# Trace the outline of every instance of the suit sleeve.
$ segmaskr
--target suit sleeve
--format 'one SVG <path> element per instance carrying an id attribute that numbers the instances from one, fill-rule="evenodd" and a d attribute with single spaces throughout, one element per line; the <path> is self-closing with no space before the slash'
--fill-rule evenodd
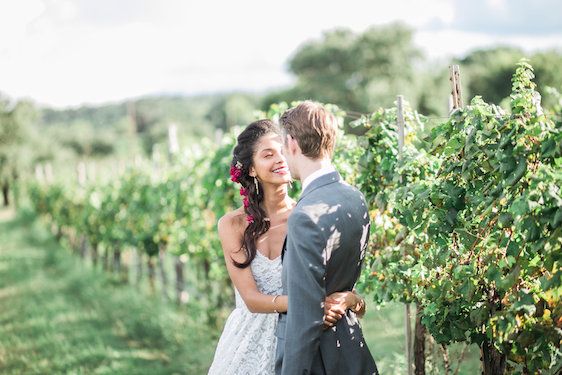
<path id="1" fill-rule="evenodd" d="M 289 219 L 288 228 L 289 232 L 284 267 L 288 267 L 287 284 L 287 291 L 289 302 L 288 309 L 282 375 L 289 375 L 310 373 L 312 362 L 319 349 L 320 337 L 323 332 L 324 300 L 326 295 L 325 288 L 325 267 L 323 253 L 326 246 L 326 241 L 323 233 L 317 224 L 313 222 L 309 216 L 301 212 L 295 212 Z"/>

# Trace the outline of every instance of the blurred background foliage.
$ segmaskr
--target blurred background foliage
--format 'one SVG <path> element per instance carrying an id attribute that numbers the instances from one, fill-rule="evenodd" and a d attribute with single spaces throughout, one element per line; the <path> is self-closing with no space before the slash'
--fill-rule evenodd
<path id="1" fill-rule="evenodd" d="M 448 64 L 460 64 L 465 104 L 475 95 L 480 95 L 488 102 L 503 103 L 508 110 L 507 99 L 510 93 L 510 78 L 516 62 L 526 56 L 535 69 L 538 91 L 549 94 L 548 85 L 560 91 L 562 87 L 562 51 L 550 50 L 527 54 L 519 48 L 505 46 L 476 50 L 450 61 L 434 61 L 425 57 L 413 41 L 414 30 L 400 22 L 387 25 L 372 27 L 361 33 L 342 28 L 325 32 L 320 38 L 306 42 L 298 47 L 287 62 L 287 68 L 295 78 L 292 86 L 261 93 L 232 92 L 189 96 L 158 95 L 131 99 L 121 102 L 92 106 L 86 105 L 75 108 L 47 108 L 28 101 L 15 101 L 4 95 L 0 97 L 0 180 L 4 203 L 12 197 L 17 200 L 17 191 L 11 188 L 22 174 L 32 174 L 36 163 L 51 163 L 57 175 L 73 171 L 79 161 L 107 162 L 111 165 L 129 162 L 137 157 L 149 157 L 167 141 L 168 126 L 176 124 L 180 145 L 197 144 L 202 138 L 217 139 L 235 125 L 245 125 L 253 119 L 256 111 L 267 110 L 272 103 L 309 99 L 336 104 L 350 116 L 356 116 L 392 106 L 397 94 L 404 95 L 413 109 L 424 115 L 438 117 L 447 115 L 450 87 L 448 79 Z M 541 99 L 547 108 L 556 104 L 555 96 L 547 96 Z"/>

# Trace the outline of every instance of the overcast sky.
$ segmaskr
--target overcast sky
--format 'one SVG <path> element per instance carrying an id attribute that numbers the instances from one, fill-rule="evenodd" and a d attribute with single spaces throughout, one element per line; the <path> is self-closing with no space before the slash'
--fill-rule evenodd
<path id="1" fill-rule="evenodd" d="M 13 98 L 28 97 L 39 103 L 59 107 L 115 101 L 149 94 L 166 93 L 192 94 L 235 90 L 262 91 L 290 84 L 293 78 L 286 70 L 286 62 L 300 44 L 336 27 L 347 27 L 359 32 L 371 26 L 400 20 L 416 29 L 415 42 L 429 58 L 438 59 L 453 55 L 459 56 L 474 48 L 502 43 L 518 46 L 530 51 L 549 48 L 562 48 L 562 0 L 404 0 L 385 1 L 373 0 L 285 0 L 281 1 L 245 0 L 232 1 L 202 0 L 0 0 L 0 92 Z"/>

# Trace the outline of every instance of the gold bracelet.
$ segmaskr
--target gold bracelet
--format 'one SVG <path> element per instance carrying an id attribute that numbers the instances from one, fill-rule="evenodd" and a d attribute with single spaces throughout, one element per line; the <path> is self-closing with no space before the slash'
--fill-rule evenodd
<path id="1" fill-rule="evenodd" d="M 272 300 L 273 308 L 274 313 L 279 313 L 275 308 L 275 303 L 276 299 L 280 296 L 279 295 L 275 295 Z"/>

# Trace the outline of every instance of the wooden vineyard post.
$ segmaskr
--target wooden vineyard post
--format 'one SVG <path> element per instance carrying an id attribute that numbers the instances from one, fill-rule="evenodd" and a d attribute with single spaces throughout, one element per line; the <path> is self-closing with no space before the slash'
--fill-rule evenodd
<path id="1" fill-rule="evenodd" d="M 87 169 L 87 180 L 92 181 L 96 181 L 97 179 L 97 166 L 95 161 L 90 162 Z"/>
<path id="2" fill-rule="evenodd" d="M 425 343 L 426 329 L 421 320 L 422 313 L 422 309 L 418 301 L 416 304 L 415 330 L 414 333 L 414 346 L 413 344 L 414 355 L 415 375 L 425 375 Z"/>
<path id="3" fill-rule="evenodd" d="M 51 184 L 54 182 L 54 178 L 52 166 L 49 162 L 44 165 L 45 179 L 46 183 L 50 185 Z"/>
<path id="4" fill-rule="evenodd" d="M 90 254 L 92 262 L 94 268 L 97 268 L 98 260 L 98 246 L 99 246 L 97 242 L 92 242 L 90 248 Z"/>
<path id="5" fill-rule="evenodd" d="M 79 187 L 84 188 L 87 182 L 86 166 L 84 162 L 80 161 L 77 165 L 76 169 L 77 175 L 77 182 Z M 80 238 L 79 253 L 82 259 L 86 258 L 87 246 L 87 242 L 86 237 L 83 233 L 80 234 Z"/>
<path id="6" fill-rule="evenodd" d="M 48 161 L 43 167 L 44 177 L 44 181 L 46 185 L 51 185 L 54 181 L 54 177 L 53 173 L 52 166 Z M 53 222 L 52 220 L 51 225 L 51 232 L 54 234 L 57 241 L 60 241 L 62 237 L 62 228 L 58 225 Z"/>
<path id="7" fill-rule="evenodd" d="M 216 129 L 215 132 L 214 136 L 215 138 L 215 144 L 220 145 L 222 144 L 222 140 L 224 135 L 224 133 L 222 129 Z"/>
<path id="8" fill-rule="evenodd" d="M 452 94 L 449 94 L 448 103 L 448 108 L 447 106 L 448 111 L 447 113 L 451 114 L 453 110 L 454 107 L 453 102 L 453 98 Z"/>
<path id="9" fill-rule="evenodd" d="M 452 111 L 462 108 L 463 105 L 461 88 L 460 71 L 459 65 L 452 65 L 449 67 L 451 87 L 452 108 L 449 109 Z"/>
<path id="10" fill-rule="evenodd" d="M 110 267 L 109 266 L 109 257 L 110 247 L 107 245 L 105 245 L 104 248 L 103 258 L 103 262 L 102 266 L 105 271 L 109 271 Z"/>
<path id="11" fill-rule="evenodd" d="M 179 305 L 183 304 L 187 302 L 187 294 L 185 291 L 184 267 L 186 255 L 185 254 L 175 257 L 176 287 L 176 294 L 177 304 Z"/>
<path id="12" fill-rule="evenodd" d="M 87 177 L 86 164 L 82 161 L 80 161 L 77 166 L 77 180 L 78 184 L 80 187 L 84 187 L 86 185 Z"/>
<path id="13" fill-rule="evenodd" d="M 403 95 L 397 95 L 397 118 L 398 140 L 398 158 L 401 158 L 404 144 L 404 136 L 405 138 L 404 131 L 405 123 L 404 118 L 403 99 Z"/>
<path id="14" fill-rule="evenodd" d="M 168 278 L 165 265 L 166 252 L 165 245 L 161 244 L 159 245 L 158 262 L 159 271 L 161 279 L 161 290 L 162 294 L 165 299 L 169 299 L 168 288 Z"/>
<path id="15" fill-rule="evenodd" d="M 88 249 L 88 245 L 86 237 L 84 234 L 81 234 L 80 237 L 80 255 L 82 259 L 84 259 L 86 258 L 86 254 Z"/>
<path id="16" fill-rule="evenodd" d="M 147 259 L 148 278 L 149 282 L 149 286 L 151 294 L 155 294 L 155 268 L 153 256 L 148 256 Z"/>
<path id="17" fill-rule="evenodd" d="M 121 275 L 122 267 L 121 269 L 122 264 L 121 259 L 121 250 L 120 248 L 117 244 L 113 249 L 113 257 L 112 270 L 115 274 L 120 275 Z"/>
<path id="18" fill-rule="evenodd" d="M 136 260 L 136 286 L 140 289 L 142 284 L 143 270 L 143 254 L 142 250 L 138 247 L 135 248 Z"/>
<path id="19" fill-rule="evenodd" d="M 172 123 L 168 128 L 168 152 L 170 160 L 173 160 L 174 156 L 178 154 L 180 150 L 179 145 L 177 134 L 177 128 L 176 124 Z"/>
<path id="20" fill-rule="evenodd" d="M 410 303 L 405 303 L 405 317 L 406 335 L 405 339 L 407 372 L 408 375 L 413 375 L 412 335 L 411 318 Z M 400 160 L 402 157 L 404 142 L 404 132 L 405 128 L 403 103 L 404 101 L 402 95 L 397 95 L 397 123 L 398 145 L 398 159 Z M 402 177 L 400 177 L 400 182 L 402 182 Z"/>
<path id="21" fill-rule="evenodd" d="M 87 185 L 87 177 L 86 164 L 81 160 L 77 165 L 77 170 L 76 168 L 77 176 L 77 182 L 79 187 L 83 188 Z M 87 249 L 88 245 L 86 237 L 84 233 L 80 233 L 80 249 L 79 253 L 82 259 L 86 258 Z"/>
<path id="22" fill-rule="evenodd" d="M 183 259 L 186 255 L 175 255 L 174 258 L 175 283 L 176 297 L 177 304 L 180 305 L 185 302 L 186 292 L 185 294 L 184 263 Z M 177 133 L 177 126 L 173 122 L 168 129 L 168 152 L 169 162 L 173 163 L 179 153 L 180 149 Z M 167 278 L 164 267 L 162 267 L 162 279 L 163 285 L 165 284 L 165 290 L 164 296 L 169 299 L 167 292 Z M 161 255 L 161 262 L 163 262 L 165 258 L 163 252 Z"/>
<path id="23" fill-rule="evenodd" d="M 42 164 L 36 164 L 35 167 L 35 177 L 37 181 L 41 184 L 45 184 L 45 175 L 44 171 L 43 166 Z"/>

